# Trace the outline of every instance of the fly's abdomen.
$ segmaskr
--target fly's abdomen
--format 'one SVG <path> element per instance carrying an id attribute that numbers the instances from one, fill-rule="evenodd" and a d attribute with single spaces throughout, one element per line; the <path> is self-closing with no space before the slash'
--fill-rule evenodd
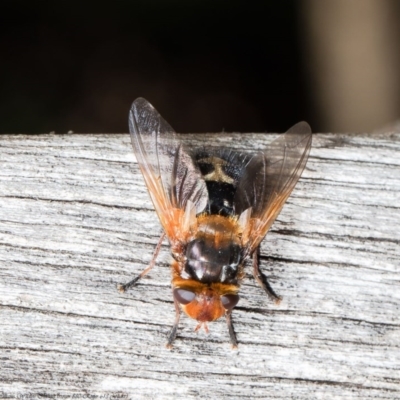
<path id="1" fill-rule="evenodd" d="M 211 151 L 201 150 L 194 155 L 194 160 L 199 168 L 207 187 L 208 195 L 208 203 L 206 208 L 206 212 L 211 215 L 231 216 L 235 214 L 234 199 L 237 185 L 243 173 L 243 166 L 246 165 L 247 155 L 229 150 L 223 149 L 215 149 Z"/>

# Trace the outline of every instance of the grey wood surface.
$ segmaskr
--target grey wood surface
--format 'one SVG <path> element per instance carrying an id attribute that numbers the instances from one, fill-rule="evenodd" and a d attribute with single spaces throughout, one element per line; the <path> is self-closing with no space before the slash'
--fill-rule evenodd
<path id="1" fill-rule="evenodd" d="M 195 321 L 183 316 L 173 350 L 165 349 L 166 338 L 174 319 L 174 308 L 171 294 L 168 243 L 164 243 L 156 268 L 134 289 L 121 295 L 116 289 L 117 283 L 126 282 L 147 265 L 160 235 L 161 229 L 136 164 L 127 134 L 83 135 L 4 135 L 0 140 L 0 398 L 120 398 L 308 399 L 400 399 L 400 133 L 386 134 L 341 135 L 325 134 L 314 135 L 310 159 L 303 176 L 262 245 L 262 268 L 269 275 L 272 286 L 284 299 L 279 306 L 272 304 L 253 279 L 249 268 L 241 290 L 241 299 L 233 315 L 240 348 L 232 351 L 224 319 L 210 324 L 210 333 L 194 332 Z M 231 145 L 238 148 L 263 147 L 273 136 L 226 134 L 201 136 L 207 143 Z"/>

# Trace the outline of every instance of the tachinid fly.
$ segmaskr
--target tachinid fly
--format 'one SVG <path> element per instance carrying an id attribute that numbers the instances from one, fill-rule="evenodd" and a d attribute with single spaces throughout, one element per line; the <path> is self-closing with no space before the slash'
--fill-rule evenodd
<path id="1" fill-rule="evenodd" d="M 177 138 L 174 131 L 149 102 L 139 97 L 131 107 L 129 118 L 130 132 L 134 151 L 150 195 L 164 231 L 157 246 L 151 263 L 141 274 L 125 285 L 119 285 L 119 291 L 125 291 L 131 287 L 153 267 L 165 235 L 170 243 L 173 259 L 171 267 L 173 295 L 176 311 L 175 323 L 169 336 L 167 346 L 171 347 L 176 337 L 181 310 L 198 321 L 197 330 L 202 326 L 208 331 L 207 323 L 225 315 L 232 345 L 237 348 L 237 339 L 232 325 L 231 314 L 239 299 L 238 292 L 244 273 L 244 265 L 247 259 L 252 258 L 253 274 L 258 283 L 276 303 L 281 299 L 275 294 L 259 267 L 259 246 L 298 181 L 306 164 L 311 145 L 312 136 L 310 126 L 305 122 L 300 122 L 273 141 L 263 150 L 250 154 L 226 148 L 202 147 L 198 149 L 187 149 Z"/>

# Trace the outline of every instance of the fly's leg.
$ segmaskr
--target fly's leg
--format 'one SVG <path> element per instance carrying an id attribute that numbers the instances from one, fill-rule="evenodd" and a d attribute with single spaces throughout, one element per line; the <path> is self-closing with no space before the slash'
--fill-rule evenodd
<path id="1" fill-rule="evenodd" d="M 147 268 L 146 268 L 137 276 L 126 284 L 118 284 L 117 288 L 120 292 L 124 292 L 131 288 L 132 287 L 144 276 L 154 267 L 156 260 L 157 257 L 161 248 L 162 243 L 165 237 L 165 233 L 164 231 L 160 238 L 155 250 L 151 261 Z"/>
<path id="2" fill-rule="evenodd" d="M 172 345 L 176 338 L 177 332 L 178 327 L 180 319 L 180 310 L 179 303 L 174 298 L 175 311 L 176 309 L 175 321 L 170 333 L 168 337 L 168 341 L 166 345 L 166 347 L 170 349 L 173 347 Z"/>
<path id="3" fill-rule="evenodd" d="M 282 298 L 276 294 L 270 285 L 268 281 L 266 276 L 261 272 L 259 267 L 260 253 L 260 247 L 259 245 L 255 251 L 254 250 L 253 257 L 253 273 L 254 277 L 262 288 L 263 288 L 266 293 L 270 299 L 274 301 L 275 304 L 279 304 L 281 302 Z"/>
<path id="4" fill-rule="evenodd" d="M 226 314 L 226 320 L 228 328 L 232 349 L 237 349 L 238 345 L 235 331 L 234 330 L 231 314 L 231 311 L 227 311 Z"/>

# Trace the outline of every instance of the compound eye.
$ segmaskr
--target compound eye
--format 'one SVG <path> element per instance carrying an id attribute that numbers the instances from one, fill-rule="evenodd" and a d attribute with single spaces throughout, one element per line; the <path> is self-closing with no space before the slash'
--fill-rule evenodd
<path id="1" fill-rule="evenodd" d="M 177 288 L 179 289 L 174 289 L 173 293 L 174 297 L 180 304 L 185 305 L 189 304 L 190 302 L 194 300 L 195 296 L 195 293 L 189 290 L 181 289 Z"/>
<path id="2" fill-rule="evenodd" d="M 237 304 L 239 300 L 239 296 L 234 294 L 227 294 L 229 295 L 225 295 L 221 296 L 221 301 L 223 306 L 226 310 L 230 310 L 237 305 Z"/>

